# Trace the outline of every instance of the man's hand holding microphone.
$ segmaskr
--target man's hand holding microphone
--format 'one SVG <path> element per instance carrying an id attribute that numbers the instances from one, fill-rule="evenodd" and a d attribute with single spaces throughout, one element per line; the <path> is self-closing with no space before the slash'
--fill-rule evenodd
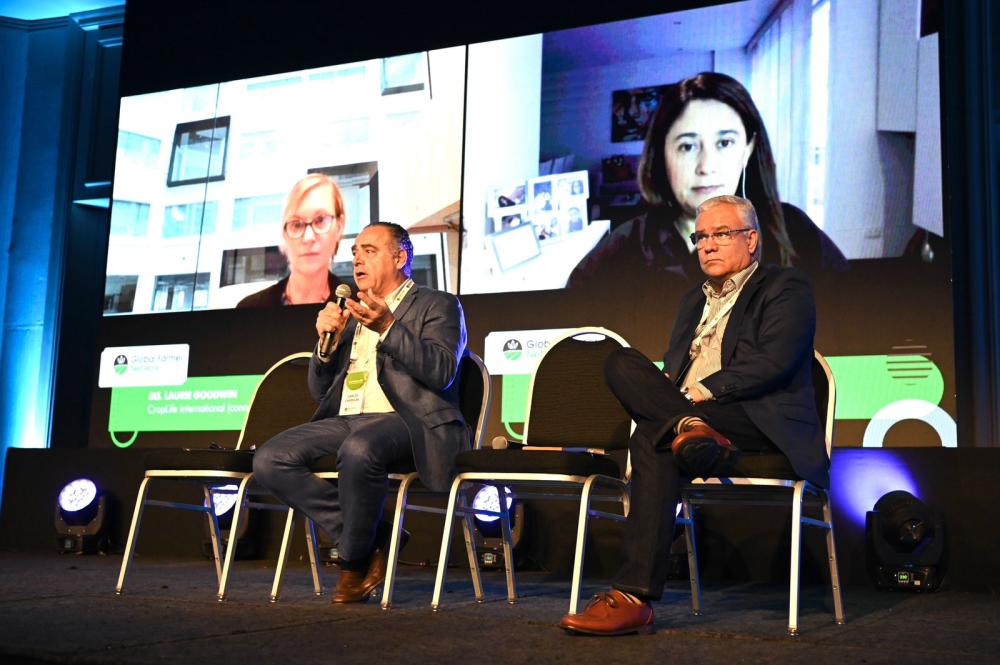
<path id="1" fill-rule="evenodd" d="M 342 283 L 335 289 L 336 302 L 328 302 L 322 310 L 317 314 L 316 329 L 320 339 L 318 351 L 319 358 L 324 361 L 328 360 L 341 336 L 350 316 L 350 312 L 344 306 L 351 293 L 350 287 Z"/>

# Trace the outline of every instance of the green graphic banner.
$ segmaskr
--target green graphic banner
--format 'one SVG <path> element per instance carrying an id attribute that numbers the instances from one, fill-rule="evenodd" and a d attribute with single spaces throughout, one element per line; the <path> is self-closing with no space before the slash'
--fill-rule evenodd
<path id="1" fill-rule="evenodd" d="M 837 389 L 836 419 L 870 420 L 882 407 L 901 400 L 922 400 L 938 406 L 944 394 L 944 381 L 940 369 L 927 357 L 920 355 L 869 355 L 865 356 L 831 356 L 825 358 L 834 373 Z"/>
<path id="2" fill-rule="evenodd" d="M 238 375 L 213 377 L 193 377 L 178 386 L 112 388 L 108 428 L 109 432 L 219 431 L 241 429 L 254 391 L 263 375 Z M 115 439 L 116 445 L 123 445 Z"/>

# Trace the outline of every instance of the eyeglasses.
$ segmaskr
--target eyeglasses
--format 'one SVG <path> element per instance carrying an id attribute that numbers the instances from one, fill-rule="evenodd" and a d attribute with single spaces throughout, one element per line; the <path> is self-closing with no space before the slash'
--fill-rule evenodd
<path id="1" fill-rule="evenodd" d="M 331 215 L 318 215 L 308 222 L 296 219 L 292 219 L 284 223 L 283 228 L 284 234 L 288 237 L 294 239 L 303 237 L 306 228 L 311 226 L 315 234 L 327 234 L 331 229 L 335 218 Z"/>
<path id="2" fill-rule="evenodd" d="M 746 228 L 727 230 L 710 233 L 703 233 L 697 232 L 693 233 L 689 236 L 691 243 L 697 247 L 710 238 L 714 240 L 717 245 L 722 246 L 730 244 L 735 234 L 750 231 L 756 231 L 751 226 Z"/>

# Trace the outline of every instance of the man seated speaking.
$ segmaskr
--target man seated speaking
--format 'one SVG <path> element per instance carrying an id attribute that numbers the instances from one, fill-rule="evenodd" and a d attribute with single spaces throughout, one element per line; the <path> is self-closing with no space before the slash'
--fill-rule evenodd
<path id="1" fill-rule="evenodd" d="M 311 359 L 308 380 L 310 391 L 319 404 L 311 422 L 289 429 L 266 442 L 254 453 L 255 480 L 285 503 L 308 516 L 324 529 L 337 546 L 341 573 L 331 599 L 335 603 L 363 601 L 384 581 L 391 526 L 381 522 L 390 471 L 417 469 L 423 483 L 433 490 L 447 491 L 452 477 L 454 456 L 470 445 L 470 431 L 459 413 L 456 374 L 466 346 L 466 330 L 460 302 L 450 294 L 416 286 L 410 278 L 413 248 L 407 231 L 397 224 L 377 222 L 365 227 L 355 240 L 353 266 L 359 301 L 348 299 L 343 309 L 329 302 L 317 316 L 316 329 L 321 339 Z M 339 478 L 333 482 L 314 477 L 309 466 L 326 455 L 336 455 Z M 325 360 L 320 354 L 325 334 L 333 334 L 336 344 Z"/>
<path id="2" fill-rule="evenodd" d="M 568 631 L 610 636 L 651 628 L 654 618 L 650 602 L 661 597 L 665 580 L 681 477 L 723 475 L 736 470 L 739 455 L 783 454 L 796 474 L 820 486 L 828 486 L 828 459 L 815 405 L 811 371 L 816 315 L 811 287 L 799 270 L 758 265 L 761 237 L 756 213 L 750 201 L 734 196 L 719 196 L 700 205 L 692 240 L 707 281 L 682 297 L 661 372 L 635 349 L 623 349 L 610 356 L 605 370 L 609 387 L 637 424 L 629 445 L 632 466 L 630 511 L 625 525 L 623 563 L 609 592 L 598 594 L 581 614 L 564 616 L 559 625 Z"/>

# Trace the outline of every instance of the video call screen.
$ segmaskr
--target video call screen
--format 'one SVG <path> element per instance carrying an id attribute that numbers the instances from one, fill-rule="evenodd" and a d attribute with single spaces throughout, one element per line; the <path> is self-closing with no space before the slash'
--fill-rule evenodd
<path id="1" fill-rule="evenodd" d="M 696 122 L 703 157 L 661 173 L 652 187 L 681 202 L 681 214 L 650 204 L 639 185 L 642 149 L 659 107 L 674 95 L 680 82 L 702 73 L 721 73 L 742 85 L 765 130 L 748 147 L 753 161 L 766 135 L 784 224 L 780 259 L 811 272 L 845 270 L 848 261 L 917 254 L 943 239 L 937 34 L 921 36 L 892 28 L 876 6 L 795 1 L 776 14 L 771 1 L 747 1 L 420 53 L 122 98 L 104 312 L 109 315 L 227 308 L 287 276 L 291 268 L 281 230 L 282 213 L 289 187 L 308 173 L 327 173 L 341 185 L 347 220 L 330 271 L 350 282 L 350 241 L 369 221 L 389 220 L 413 229 L 417 282 L 463 294 L 512 292 L 583 286 L 622 265 L 641 281 L 634 254 L 646 251 L 649 268 L 692 272 L 691 209 L 714 194 L 747 194 L 740 170 L 744 149 L 718 150 L 715 134 L 734 123 L 702 109 Z M 758 208 L 767 202 L 749 192 Z"/>
<path id="2" fill-rule="evenodd" d="M 346 221 L 329 269 L 347 282 L 351 279 L 351 243 L 361 228 L 373 220 L 393 220 L 411 229 L 415 246 L 414 271 L 424 284 L 454 290 L 445 237 L 434 229 L 443 229 L 446 215 L 459 208 L 465 48 L 459 47 L 122 98 L 121 104 L 104 307 L 105 315 L 232 308 L 245 297 L 275 284 L 293 269 L 282 232 L 284 200 L 294 183 L 312 172 L 333 177 L 343 194 Z M 424 168 L 429 159 L 436 168 Z"/>
<path id="3" fill-rule="evenodd" d="M 471 45 L 469 51 L 463 207 L 464 237 L 461 289 L 462 294 L 522 291 L 591 285 L 591 277 L 615 278 L 625 272 L 639 281 L 667 269 L 691 275 L 690 217 L 699 202 L 720 194 L 747 194 L 760 210 L 767 200 L 742 186 L 743 147 L 719 145 L 723 131 L 738 128 L 740 117 L 703 103 L 686 120 L 697 136 L 683 146 L 655 145 L 656 150 L 686 148 L 688 157 L 650 183 L 661 196 L 681 202 L 681 212 L 648 202 L 638 183 L 644 141 L 661 106 L 678 97 L 679 83 L 702 73 L 722 73 L 739 83 L 762 120 L 773 159 L 773 173 L 787 233 L 773 259 L 813 273 L 846 270 L 848 261 L 917 254 L 943 239 L 937 34 L 919 37 L 913 16 L 880 16 L 878 4 L 817 2 L 791 2 L 775 14 L 773 2 L 749 1 Z M 534 237 L 507 238 L 510 228 L 530 224 Z M 762 132 L 753 138 L 753 150 L 762 151 Z M 765 227 L 765 249 L 777 242 Z M 645 262 L 648 272 L 636 269 L 636 262 Z"/>

